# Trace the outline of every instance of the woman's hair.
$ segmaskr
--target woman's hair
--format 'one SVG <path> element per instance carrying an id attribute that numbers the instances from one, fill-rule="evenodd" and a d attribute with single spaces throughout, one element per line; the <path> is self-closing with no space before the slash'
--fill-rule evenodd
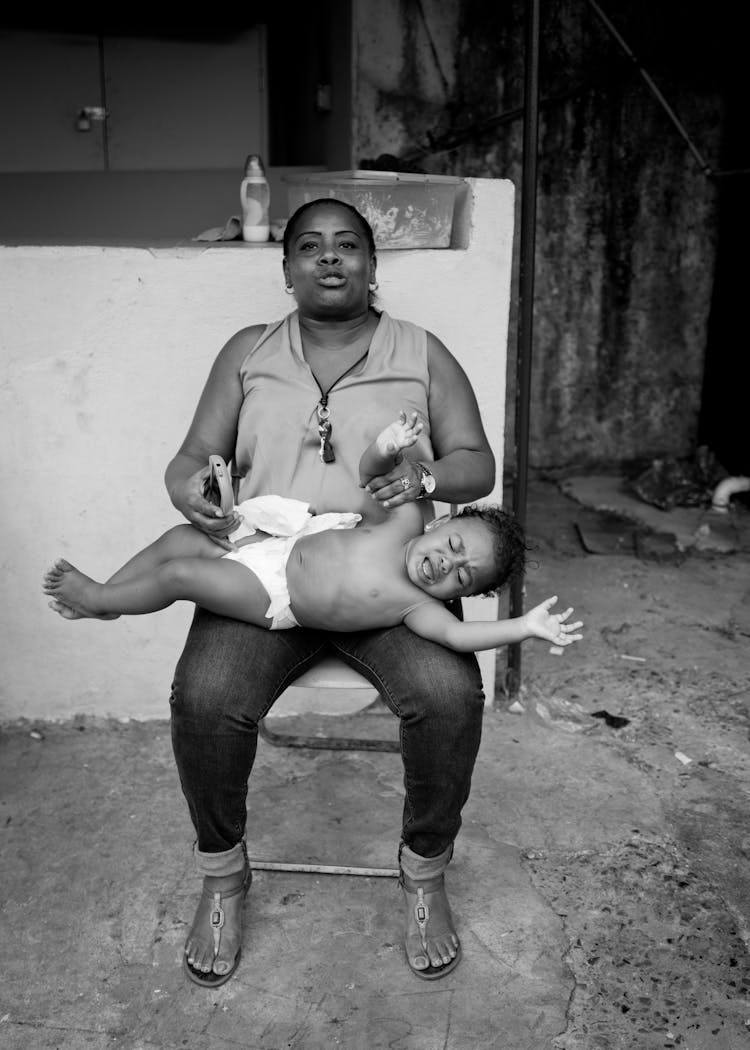
<path id="1" fill-rule="evenodd" d="M 523 571 L 526 565 L 526 554 L 531 548 L 527 547 L 523 529 L 511 515 L 494 505 L 481 505 L 479 506 L 466 506 L 454 516 L 458 518 L 465 517 L 478 518 L 489 528 L 493 542 L 494 563 L 488 587 L 480 592 L 485 597 L 494 596 L 506 585 L 518 577 Z"/>
<path id="2" fill-rule="evenodd" d="M 301 204 L 287 221 L 283 237 L 283 246 L 284 256 L 288 255 L 295 230 L 302 216 L 310 209 L 320 205 L 335 205 L 345 209 L 356 219 L 365 237 L 370 255 L 375 255 L 376 251 L 373 231 L 368 221 L 353 205 L 335 198 L 320 198 Z"/>

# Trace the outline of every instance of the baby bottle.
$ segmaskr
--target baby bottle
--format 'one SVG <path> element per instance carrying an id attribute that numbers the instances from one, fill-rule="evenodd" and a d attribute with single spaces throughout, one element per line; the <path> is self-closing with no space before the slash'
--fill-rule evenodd
<path id="1" fill-rule="evenodd" d="M 257 155 L 249 155 L 246 160 L 244 177 L 241 184 L 240 196 L 242 209 L 242 232 L 244 241 L 255 242 L 263 242 L 269 240 L 269 212 L 270 192 L 261 158 Z"/>

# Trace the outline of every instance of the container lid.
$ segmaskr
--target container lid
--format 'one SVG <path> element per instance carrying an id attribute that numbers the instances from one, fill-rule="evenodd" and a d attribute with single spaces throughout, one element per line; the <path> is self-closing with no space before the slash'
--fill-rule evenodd
<path id="1" fill-rule="evenodd" d="M 252 154 L 247 156 L 245 164 L 245 177 L 258 176 L 265 176 L 264 168 L 262 160 L 260 156 L 256 154 Z"/>
<path id="2" fill-rule="evenodd" d="M 444 184 L 457 185 L 463 181 L 460 177 L 452 176 L 357 169 L 355 170 L 331 172 L 313 172 L 297 174 L 290 174 L 283 176 L 283 181 L 290 182 L 308 182 L 326 184 L 333 182 L 355 182 L 360 185 L 382 185 L 386 183 L 434 184 Z"/>

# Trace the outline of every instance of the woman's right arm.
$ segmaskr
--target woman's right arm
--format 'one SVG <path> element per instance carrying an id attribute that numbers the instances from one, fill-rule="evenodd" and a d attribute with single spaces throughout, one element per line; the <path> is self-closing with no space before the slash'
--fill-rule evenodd
<path id="1" fill-rule="evenodd" d="M 236 514 L 223 516 L 216 506 L 208 501 L 203 494 L 205 481 L 208 475 L 208 456 L 216 453 L 228 461 L 234 456 L 239 415 L 243 399 L 240 367 L 246 355 L 257 342 L 265 326 L 259 325 L 241 330 L 228 341 L 215 359 L 186 436 L 165 472 L 165 482 L 170 499 L 177 510 L 193 525 L 208 534 L 210 538 L 226 549 L 232 549 L 226 537 L 238 524 Z"/>

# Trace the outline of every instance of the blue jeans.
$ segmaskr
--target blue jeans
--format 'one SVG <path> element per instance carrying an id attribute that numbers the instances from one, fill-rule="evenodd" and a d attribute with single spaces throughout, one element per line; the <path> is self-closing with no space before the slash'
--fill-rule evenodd
<path id="1" fill-rule="evenodd" d="M 368 678 L 400 721 L 400 739 L 405 788 L 402 839 L 416 854 L 430 858 L 442 853 L 458 834 L 480 740 L 484 700 L 480 674 L 474 654 L 459 654 L 416 636 L 406 626 L 342 634 L 299 628 L 273 632 L 197 609 L 183 653 L 176 669 L 171 698 L 172 741 L 182 787 L 197 834 L 196 850 L 209 854 L 235 850 L 245 834 L 247 784 L 256 754 L 258 723 L 281 693 L 322 654 L 331 651 Z"/>

